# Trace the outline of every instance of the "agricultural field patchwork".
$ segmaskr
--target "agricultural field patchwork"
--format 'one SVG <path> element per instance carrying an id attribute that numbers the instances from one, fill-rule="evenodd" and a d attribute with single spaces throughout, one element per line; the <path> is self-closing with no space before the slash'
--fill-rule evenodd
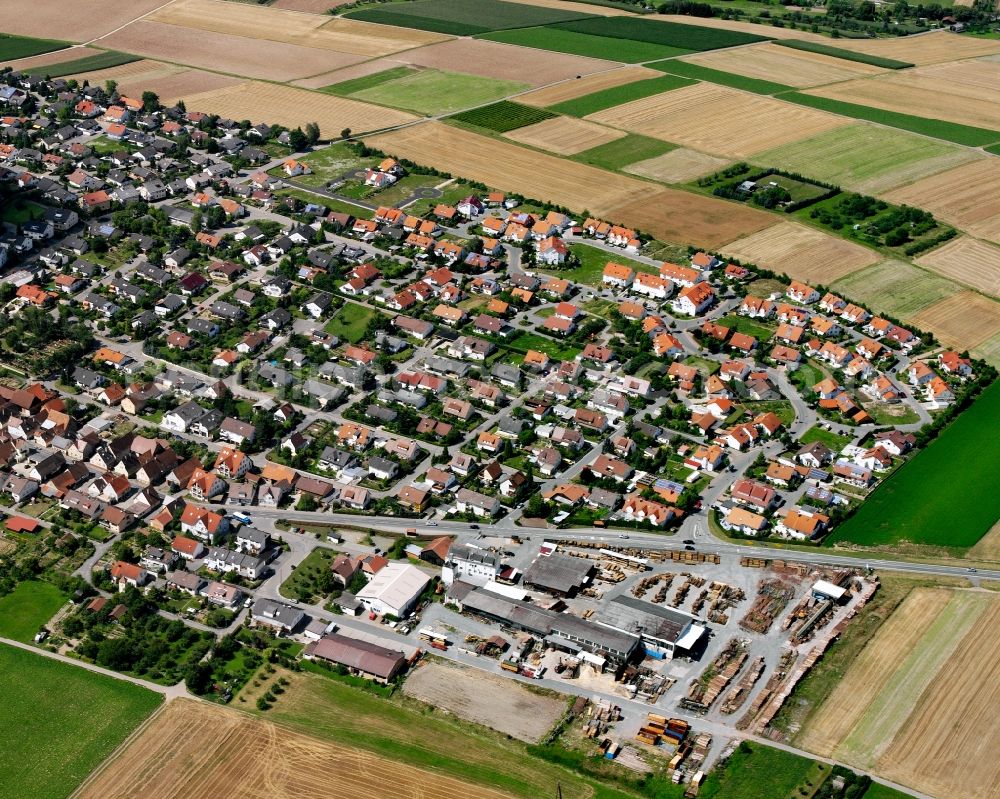
<path id="1" fill-rule="evenodd" d="M 4 754 L 0 767 L 0 796 L 39 799 L 63 799 L 162 702 L 161 695 L 123 681 L 88 672 L 74 665 L 61 663 L 31 652 L 0 644 L 0 672 L 4 677 L 5 700 L 0 708 L 0 747 Z"/>
<path id="2" fill-rule="evenodd" d="M 127 3 L 112 3 L 107 0 L 75 0 L 71 3 L 39 3 L 34 0 L 5 0 L 3 5 L 4 17 L 3 27 L 6 33 L 29 37 L 40 37 L 77 42 L 88 41 L 105 35 L 139 17 L 153 11 L 163 4 L 163 0 L 131 0 Z"/>
<path id="3" fill-rule="evenodd" d="M 601 91 L 652 78 L 659 77 L 659 72 L 648 68 L 636 66 L 613 69 L 574 79 L 565 80 L 520 96 L 518 102 L 537 107 L 548 107 Z"/>
<path id="4" fill-rule="evenodd" d="M 825 113 L 803 108 L 770 98 L 757 96 L 709 83 L 700 83 L 607 109 L 590 116 L 592 120 L 716 155 L 735 158 L 747 158 L 758 152 L 846 125 L 846 120 Z"/>
<path id="5" fill-rule="evenodd" d="M 1000 297 L 1000 247 L 968 236 L 961 236 L 917 258 L 916 262 L 942 276 L 953 279 L 993 297 Z"/>
<path id="6" fill-rule="evenodd" d="M 388 4 L 384 7 L 371 7 L 345 13 L 347 18 L 382 24 L 437 32 L 451 35 L 466 36 L 500 29 L 529 27 L 583 18 L 583 14 L 558 8 L 551 8 L 504 2 L 500 0 L 477 0 L 475 4 L 456 0 L 417 0 L 413 2 Z"/>
<path id="7" fill-rule="evenodd" d="M 441 114 L 487 103 L 529 88 L 528 84 L 496 80 L 454 72 L 446 72 L 430 69 L 412 71 L 405 75 L 398 75 L 386 81 L 350 92 L 347 96 L 360 100 L 398 108 L 424 114 Z"/>
<path id="8" fill-rule="evenodd" d="M 102 68 L 91 63 L 88 67 L 89 71 L 80 71 L 80 63 L 72 75 L 79 81 L 87 80 L 94 85 L 102 85 L 109 80 L 115 81 L 120 92 L 127 95 L 138 97 L 145 91 L 151 91 L 157 94 L 162 103 L 169 104 L 202 92 L 218 90 L 241 83 L 238 78 L 157 61 L 133 59 L 126 63 Z"/>
<path id="9" fill-rule="evenodd" d="M 764 37 L 726 29 L 712 29 L 696 25 L 656 20 L 648 20 L 634 16 L 602 19 L 593 17 L 560 23 L 554 27 L 579 33 L 614 38 L 631 42 L 642 42 L 681 48 L 696 51 L 701 51 L 732 47 L 764 41 Z"/>
<path id="10" fill-rule="evenodd" d="M 653 68 L 666 73 L 714 83 L 743 91 L 764 95 L 775 95 L 791 91 L 794 88 L 788 85 L 758 78 L 712 68 L 677 58 L 653 63 L 648 65 Z"/>
<path id="11" fill-rule="evenodd" d="M 895 472 L 869 496 L 853 516 L 837 528 L 827 540 L 830 545 L 841 543 L 868 546 L 891 546 L 900 541 L 964 549 L 972 546 L 990 529 L 1000 515 L 1000 497 L 996 492 L 993 478 L 1000 467 L 1000 448 L 983 446 L 982 434 L 1000 414 L 1000 385 L 994 384 L 922 451 Z M 938 478 L 945 469 L 953 476 L 945 482 Z"/>
<path id="12" fill-rule="evenodd" d="M 27 66 L 20 69 L 23 73 L 52 78 L 116 67 L 141 60 L 138 56 L 112 51 L 100 51 L 84 49 L 66 51 L 78 53 L 81 57 L 56 63 L 48 63 L 43 66 Z"/>
<path id="13" fill-rule="evenodd" d="M 611 60 L 626 63 L 636 63 L 674 57 L 692 52 L 684 47 L 648 42 L 629 42 L 625 45 L 619 38 L 579 32 L 558 27 L 535 27 L 496 31 L 484 34 L 478 38 L 494 41 L 592 58 Z"/>
<path id="14" fill-rule="evenodd" d="M 915 323 L 933 331 L 944 343 L 956 347 L 975 347 L 990 339 L 1000 332 L 1000 303 L 975 292 L 963 291 L 923 309 L 913 316 Z"/>
<path id="15" fill-rule="evenodd" d="M 729 163 L 727 159 L 720 158 L 684 148 L 677 148 L 661 156 L 633 163 L 627 166 L 623 171 L 662 182 L 679 184 L 689 182 L 702 176 L 719 170 Z"/>
<path id="16" fill-rule="evenodd" d="M 758 264 L 774 271 L 785 273 L 795 279 L 823 284 L 828 284 L 878 261 L 878 255 L 871 250 L 799 223 L 784 221 L 753 235 L 730 243 L 724 248 L 727 255 L 748 263 Z"/>
<path id="17" fill-rule="evenodd" d="M 901 318 L 912 319 L 915 314 L 927 307 L 957 294 L 962 289 L 952 282 L 923 269 L 918 268 L 905 261 L 887 260 L 854 272 L 833 282 L 833 290 L 864 304 Z"/>
<path id="18" fill-rule="evenodd" d="M 840 60 L 846 60 L 886 69 L 903 69 L 913 67 L 913 63 L 867 54 L 862 52 L 831 46 L 823 41 L 786 39 L 776 42 L 782 46 L 806 52 L 828 56 Z"/>
<path id="19" fill-rule="evenodd" d="M 12 35 L 4 33 L 0 35 L 0 62 L 10 61 L 35 56 L 62 49 L 68 46 L 68 42 L 49 39 L 41 39 Z"/>
<path id="20" fill-rule="evenodd" d="M 633 101 L 692 85 L 694 81 L 686 78 L 670 75 L 658 77 L 600 90 L 553 106 L 552 110 L 565 114 L 582 117 Z"/>
<path id="21" fill-rule="evenodd" d="M 577 154 L 573 159 L 609 170 L 622 170 L 627 166 L 638 161 L 651 160 L 676 148 L 672 144 L 658 140 L 629 133 L 622 138 Z"/>
<path id="22" fill-rule="evenodd" d="M 930 211 L 936 216 L 975 236 L 996 243 L 1000 243 L 1000 198 L 995 190 L 1000 180 L 1000 159 L 991 158 L 966 164 L 922 179 L 885 194 L 884 198 L 894 203 L 914 205 Z"/>
<path id="23" fill-rule="evenodd" d="M 509 132 L 505 136 L 514 141 L 561 155 L 573 155 L 617 140 L 627 136 L 624 132 L 570 117 L 559 116 Z"/>
<path id="24" fill-rule="evenodd" d="M 939 31 L 927 36 L 894 38 L 871 40 L 842 38 L 837 41 L 837 47 L 843 49 L 920 65 L 955 61 L 996 54 L 1000 54 L 1000 41 L 992 39 L 978 38 L 958 35 L 947 31 Z"/>
<path id="25" fill-rule="evenodd" d="M 502 101 L 498 103 L 456 114 L 450 119 L 468 125 L 499 133 L 505 133 L 519 128 L 537 124 L 546 120 L 553 119 L 556 115 L 543 109 L 538 109 L 508 101 Z"/>
<path id="26" fill-rule="evenodd" d="M 774 166 L 857 191 L 877 194 L 983 157 L 973 151 L 900 131 L 859 123 L 827 131 L 814 136 L 757 154 L 753 160 L 763 165 Z"/>
<path id="27" fill-rule="evenodd" d="M 937 588 L 915 588 L 857 657 L 833 692 L 812 716 L 796 742 L 812 751 L 822 752 L 915 789 L 941 796 L 990 797 L 1000 775 L 1000 766 L 987 753 L 999 743 L 987 709 L 997 700 L 998 691 L 995 626 L 1000 615 L 1000 598 L 988 592 Z M 956 733 L 947 739 L 947 754 L 953 768 L 939 769 L 943 740 L 933 735 L 933 729 L 949 729 Z"/>

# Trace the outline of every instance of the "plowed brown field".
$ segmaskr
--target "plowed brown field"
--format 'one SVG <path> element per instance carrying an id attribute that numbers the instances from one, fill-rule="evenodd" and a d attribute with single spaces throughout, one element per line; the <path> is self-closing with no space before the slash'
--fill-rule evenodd
<path id="1" fill-rule="evenodd" d="M 804 225 L 792 222 L 782 222 L 763 231 L 733 242 L 724 248 L 727 254 L 748 263 L 753 263 L 807 282 L 829 283 L 879 260 L 879 256 L 871 250 Z"/>
<path id="2" fill-rule="evenodd" d="M 847 119 L 823 112 L 709 83 L 699 83 L 610 108 L 591 115 L 587 119 L 718 155 L 741 158 L 847 124 Z"/>
<path id="3" fill-rule="evenodd" d="M 1000 297 L 1000 247 L 986 243 L 968 236 L 961 236 L 930 252 L 916 259 L 917 263 L 937 273 L 995 297 Z"/>
<path id="4" fill-rule="evenodd" d="M 233 796 L 242 799 L 300 799 L 305 796 L 329 799 L 381 799 L 387 796 L 425 797 L 429 799 L 462 799 L 473 795 L 489 799 L 506 799 L 501 793 L 385 759 L 362 751 L 316 739 L 210 703 L 179 699 L 170 703 L 117 755 L 100 770 L 74 795 L 80 799 L 106 799 L 126 796 L 147 799 L 175 799 L 180 796 L 195 797 Z"/>
<path id="5" fill-rule="evenodd" d="M 887 193 L 883 196 L 891 202 L 912 205 L 928 210 L 937 216 L 963 230 L 981 238 L 1000 243 L 1000 194 L 996 190 L 1000 182 L 1000 159 L 992 158 L 973 162 L 931 176 Z"/>
<path id="6" fill-rule="evenodd" d="M 625 224 L 636 226 L 660 238 L 707 247 L 715 246 L 774 224 L 772 215 L 716 199 L 668 189 L 657 190 L 646 182 L 485 137 L 438 122 L 428 122 L 366 139 L 367 143 L 384 151 L 495 187 L 592 213 Z"/>

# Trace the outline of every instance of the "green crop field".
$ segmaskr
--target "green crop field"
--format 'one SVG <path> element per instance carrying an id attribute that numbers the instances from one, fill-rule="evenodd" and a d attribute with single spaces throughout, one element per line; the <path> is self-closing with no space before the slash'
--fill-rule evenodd
<path id="1" fill-rule="evenodd" d="M 498 31 L 484 34 L 478 37 L 499 42 L 569 54 L 628 63 L 637 63 L 689 54 L 694 51 L 681 47 L 634 41 L 623 47 L 621 39 L 571 31 L 556 27 L 533 27 Z"/>
<path id="2" fill-rule="evenodd" d="M 22 799 L 63 799 L 135 729 L 163 701 L 160 695 L 141 687 L 8 646 L 0 645 L 0 672 L 3 676 L 4 699 L 0 709 L 0 796 Z"/>
<path id="3" fill-rule="evenodd" d="M 377 312 L 364 306 L 348 302 L 338 310 L 334 316 L 325 326 L 325 331 L 355 344 L 362 340 L 365 336 L 367 325 Z"/>
<path id="4" fill-rule="evenodd" d="M 323 92 L 340 96 L 349 96 L 357 92 L 372 88 L 387 82 L 414 74 L 416 70 L 409 66 L 399 66 L 371 74 L 329 85 L 319 90 Z"/>
<path id="5" fill-rule="evenodd" d="M 104 51 L 95 54 L 55 64 L 30 68 L 22 71 L 28 74 L 53 78 L 110 68 L 141 60 L 140 56 L 114 51 Z"/>
<path id="6" fill-rule="evenodd" d="M 503 29 L 536 26 L 571 20 L 582 19 L 588 16 L 576 12 L 493 0 L 476 0 L 475 4 L 462 0 L 415 0 L 414 2 L 392 3 L 364 8 L 346 13 L 345 17 L 371 22 L 462 36 Z"/>
<path id="7" fill-rule="evenodd" d="M 38 631 L 59 609 L 66 601 L 65 595 L 51 583 L 39 581 L 29 581 L 18 584 L 12 592 L 0 597 L 0 637 L 16 640 L 22 642 L 30 642 Z"/>
<path id="8" fill-rule="evenodd" d="M 962 288 L 951 281 L 919 268 L 907 262 L 890 260 L 881 262 L 838 279 L 832 285 L 833 290 L 845 296 L 898 317 L 907 317 L 937 302 L 957 294 Z"/>
<path id="9" fill-rule="evenodd" d="M 759 744 L 743 742 L 724 765 L 706 776 L 698 795 L 700 799 L 782 799 L 793 796 L 793 791 L 805 778 L 813 763 L 810 759 Z"/>
<path id="10" fill-rule="evenodd" d="M 553 111 L 573 116 L 582 117 L 629 102 L 691 85 L 696 82 L 686 78 L 669 75 L 661 77 L 638 81 L 602 90 L 564 102 L 552 107 Z"/>
<path id="11" fill-rule="evenodd" d="M 879 193 L 961 164 L 976 157 L 974 153 L 950 144 L 900 131 L 860 123 L 837 128 L 755 155 L 754 162 L 774 166 L 858 191 Z"/>
<path id="12" fill-rule="evenodd" d="M 429 69 L 414 72 L 385 81 L 373 86 L 352 92 L 349 96 L 355 99 L 426 114 L 448 113 L 488 103 L 529 88 L 529 84 L 488 78 L 466 74 Z"/>
<path id="13" fill-rule="evenodd" d="M 816 53 L 846 60 L 867 64 L 888 69 L 901 69 L 913 67 L 914 64 L 906 62 L 853 51 L 828 45 L 824 43 L 793 39 L 777 39 L 776 44 L 794 49 Z"/>
<path id="14" fill-rule="evenodd" d="M 503 101 L 456 114 L 448 119 L 499 133 L 503 133 L 540 122 L 557 116 L 548 111 L 531 107 L 508 101 Z"/>
<path id="15" fill-rule="evenodd" d="M 1000 447 L 990 446 L 983 434 L 992 429 L 1000 415 L 1000 383 L 994 383 L 926 448 L 901 467 L 870 495 L 854 515 L 834 531 L 826 543 L 846 542 L 867 545 L 890 545 L 900 541 L 961 548 L 972 547 L 1000 517 L 1000 494 L 996 490 L 996 476 L 1000 471 Z"/>
<path id="16" fill-rule="evenodd" d="M 992 154 L 996 155 L 1000 155 L 1000 143 L 988 146 L 983 149 Z"/>
<path id="17" fill-rule="evenodd" d="M 893 788 L 877 783 L 873 782 L 865 793 L 862 799 L 911 799 L 910 794 L 903 793 Z"/>
<path id="18" fill-rule="evenodd" d="M 0 61 L 6 61 L 29 57 L 65 48 L 70 46 L 70 42 L 34 38 L 5 34 L 0 34 Z"/>
<path id="19" fill-rule="evenodd" d="M 782 100 L 841 115 L 874 122 L 888 126 L 964 145 L 976 147 L 991 144 L 1000 143 L 1000 132 L 946 121 L 915 116 L 852 103 L 804 94 L 800 92 L 789 92 L 781 96 Z"/>
<path id="20" fill-rule="evenodd" d="M 558 29 L 637 42 L 643 42 L 698 51 L 704 51 L 766 41 L 766 37 L 730 30 L 662 21 L 650 21 L 635 17 L 592 17 L 559 23 L 552 26 Z"/>
<path id="21" fill-rule="evenodd" d="M 723 85 L 737 89 L 764 95 L 772 95 L 793 90 L 793 87 L 770 81 L 740 75 L 678 60 L 671 59 L 663 62 L 647 64 L 652 68 L 671 74 Z"/>
<path id="22" fill-rule="evenodd" d="M 676 146 L 664 141 L 629 133 L 624 137 L 576 154 L 571 159 L 610 170 L 619 170 L 633 163 L 655 158 L 677 148 Z"/>

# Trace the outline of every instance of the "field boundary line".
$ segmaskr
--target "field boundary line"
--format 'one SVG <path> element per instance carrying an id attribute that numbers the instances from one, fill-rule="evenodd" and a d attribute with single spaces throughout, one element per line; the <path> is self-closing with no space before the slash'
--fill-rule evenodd
<path id="1" fill-rule="evenodd" d="M 112 35 L 120 31 L 136 22 L 140 21 L 170 5 L 174 4 L 178 0 L 166 0 L 168 1 L 147 12 L 130 20 L 116 28 L 90 40 L 82 43 L 80 46 L 86 46 Z"/>

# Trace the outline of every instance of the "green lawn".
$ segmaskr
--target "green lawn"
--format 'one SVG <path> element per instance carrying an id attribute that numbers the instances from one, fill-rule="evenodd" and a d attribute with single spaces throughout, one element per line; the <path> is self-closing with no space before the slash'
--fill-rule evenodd
<path id="1" fill-rule="evenodd" d="M 283 597 L 305 601 L 315 600 L 329 591 L 327 582 L 323 578 L 330 573 L 330 565 L 337 553 L 335 550 L 325 547 L 316 547 L 302 561 L 280 587 L 279 591 Z"/>
<path id="2" fill-rule="evenodd" d="M 693 51 L 677 46 L 670 46 L 652 43 L 631 42 L 624 47 L 620 39 L 550 27 L 536 27 L 499 31 L 478 37 L 494 41 L 570 54 L 629 63 L 636 63 L 685 55 Z"/>
<path id="3" fill-rule="evenodd" d="M 548 111 L 509 101 L 502 101 L 470 110 L 453 115 L 450 119 L 464 124 L 473 126 L 499 133 L 503 133 L 550 119 L 557 116 Z"/>
<path id="4" fill-rule="evenodd" d="M 15 197 L 13 200 L 4 206 L 0 218 L 3 222 L 7 222 L 18 225 L 22 225 L 26 222 L 44 217 L 45 207 L 35 202 L 27 201 L 20 197 Z"/>
<path id="5" fill-rule="evenodd" d="M 334 316 L 325 326 L 325 331 L 355 344 L 364 339 L 368 323 L 375 316 L 375 310 L 354 303 L 348 302 L 338 310 Z"/>
<path id="6" fill-rule="evenodd" d="M 6 61 L 24 58 L 61 49 L 70 46 L 70 42 L 26 37 L 7 34 L 0 34 L 0 61 Z"/>
<path id="7" fill-rule="evenodd" d="M 28 74 L 38 75 L 53 78 L 110 68 L 141 60 L 141 56 L 132 55 L 115 51 L 103 51 L 91 55 L 72 60 L 46 66 L 35 67 L 24 70 Z"/>
<path id="8" fill-rule="evenodd" d="M 327 147 L 310 153 L 300 160 L 309 165 L 312 172 L 295 178 L 295 182 L 308 186 L 322 187 L 328 182 L 338 178 L 345 173 L 365 166 L 373 161 L 358 156 L 352 148 L 343 142 L 339 142 Z M 280 167 L 274 170 L 275 176 L 284 177 L 284 171 Z"/>
<path id="9" fill-rule="evenodd" d="M 831 431 L 827 431 L 817 424 L 808 429 L 800 438 L 800 444 L 804 445 L 809 443 L 818 442 L 825 445 L 835 452 L 838 452 L 851 441 L 850 437 L 843 436 Z"/>
<path id="10" fill-rule="evenodd" d="M 615 38 L 630 42 L 625 48 L 630 48 L 633 42 L 644 42 L 696 51 L 704 51 L 766 41 L 766 37 L 725 29 L 671 22 L 648 20 L 633 16 L 614 17 L 591 17 L 557 24 L 551 27 L 586 34 Z"/>
<path id="11" fill-rule="evenodd" d="M 926 448 L 906 463 L 879 486 L 851 518 L 837 528 L 828 539 L 828 543 L 849 542 L 867 545 L 890 545 L 900 541 L 962 548 L 974 545 L 1000 517 L 1000 494 L 996 490 L 996 476 L 1000 471 L 1000 447 L 990 445 L 984 437 L 996 429 L 996 421 L 1000 416 L 1000 383 L 994 383 Z"/>
<path id="12" fill-rule="evenodd" d="M 607 252 L 598 248 L 584 244 L 570 244 L 569 248 L 571 253 L 577 256 L 580 262 L 577 266 L 568 269 L 552 270 L 539 270 L 544 272 L 566 278 L 572 281 L 597 286 L 602 284 L 603 270 L 608 262 L 613 262 L 628 266 L 637 271 L 642 271 L 657 274 L 657 268 L 638 262 L 616 253 Z"/>
<path id="13" fill-rule="evenodd" d="M 864 105 L 814 96 L 798 92 L 790 92 L 780 96 L 783 100 L 845 116 L 861 119 L 968 146 L 981 146 L 1000 142 L 1000 131 L 963 125 L 956 123 L 885 110 Z"/>
<path id="14" fill-rule="evenodd" d="M 526 83 L 493 79 L 461 73 L 429 69 L 412 72 L 351 93 L 351 98 L 429 115 L 454 112 L 461 109 L 488 103 L 529 88 Z"/>
<path id="15" fill-rule="evenodd" d="M 825 55 L 846 60 L 877 66 L 889 69 L 901 69 L 913 67 L 912 63 L 877 56 L 836 47 L 818 42 L 793 39 L 779 39 L 774 42 L 779 45 L 791 48 Z"/>
<path id="16" fill-rule="evenodd" d="M 810 759 L 759 744 L 742 742 L 723 768 L 719 768 L 707 775 L 698 794 L 699 799 L 784 799 L 793 795 L 793 791 L 805 778 L 813 763 Z"/>
<path id="17" fill-rule="evenodd" d="M 572 360 L 581 352 L 581 348 L 572 345 L 538 333 L 530 332 L 519 332 L 502 345 L 509 349 L 524 354 L 530 349 L 546 353 L 551 358 L 559 360 Z"/>
<path id="18" fill-rule="evenodd" d="M 581 117 L 636 100 L 691 85 L 696 81 L 672 75 L 665 75 L 661 77 L 638 81 L 606 89 L 564 102 L 552 107 L 553 111 L 573 116 Z"/>
<path id="19" fill-rule="evenodd" d="M 726 316 L 718 320 L 718 324 L 748 335 L 753 336 L 761 343 L 765 342 L 773 335 L 774 329 L 762 323 L 749 318 L 734 313 Z"/>
<path id="20" fill-rule="evenodd" d="M 0 645 L 0 672 L 3 676 L 4 699 L 0 709 L 0 796 L 21 799 L 64 799 L 163 701 L 160 695 L 129 683 L 89 672 L 77 666 L 58 662 L 30 652 Z"/>
<path id="21" fill-rule="evenodd" d="M 845 125 L 759 154 L 753 160 L 757 163 L 807 175 L 811 178 L 865 192 L 879 192 L 971 160 L 971 153 L 953 145 L 905 132 L 864 124 Z"/>
<path id="22" fill-rule="evenodd" d="M 863 796 L 863 799 L 911 799 L 911 795 L 896 790 L 887 786 L 873 782 Z"/>
<path id="23" fill-rule="evenodd" d="M 582 18 L 586 15 L 571 11 L 490 0 L 476 0 L 475 4 L 463 0 L 417 0 L 413 2 L 390 3 L 349 12 L 344 16 L 370 22 L 463 36 L 506 28 L 526 27 Z"/>
<path id="24" fill-rule="evenodd" d="M 659 63 L 649 64 L 650 67 L 672 74 L 727 86 L 733 88 L 765 95 L 770 95 L 793 90 L 791 86 L 714 69 L 678 60 L 669 60 Z"/>
<path id="25" fill-rule="evenodd" d="M 624 137 L 576 154 L 571 158 L 578 161 L 603 168 L 618 171 L 631 164 L 657 157 L 676 149 L 676 145 L 656 139 L 630 133 Z"/>
<path id="26" fill-rule="evenodd" d="M 66 601 L 65 595 L 51 583 L 39 581 L 22 582 L 10 593 L 0 597 L 0 637 L 16 640 L 22 642 L 30 642 L 38 631 L 59 609 Z"/>

